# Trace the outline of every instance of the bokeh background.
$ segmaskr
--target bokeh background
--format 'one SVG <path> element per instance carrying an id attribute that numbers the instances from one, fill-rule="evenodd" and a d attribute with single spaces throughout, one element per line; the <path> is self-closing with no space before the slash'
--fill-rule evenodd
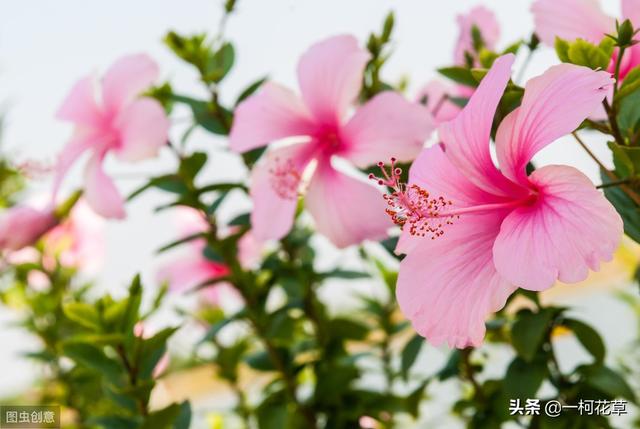
<path id="1" fill-rule="evenodd" d="M 87 73 L 103 69 L 124 53 L 147 52 L 160 64 L 162 75 L 181 93 L 199 95 L 195 72 L 182 65 L 160 42 L 165 33 L 172 29 L 182 33 L 215 32 L 220 22 L 222 8 L 218 0 L 113 0 L 106 2 L 79 0 L 3 0 L 0 4 L 0 104 L 4 118 L 1 149 L 13 159 L 51 164 L 72 130 L 54 118 L 55 111 L 75 80 Z M 395 51 L 385 70 L 387 80 L 409 79 L 408 96 L 414 95 L 425 82 L 436 76 L 435 68 L 451 64 L 457 31 L 456 16 L 481 3 L 494 11 L 501 25 L 501 48 L 530 35 L 533 29 L 529 0 L 402 0 L 239 0 L 236 12 L 229 21 L 225 32 L 236 48 L 236 64 L 222 91 L 222 99 L 232 100 L 249 83 L 264 75 L 294 88 L 297 57 L 313 42 L 331 35 L 350 32 L 363 40 L 371 31 L 377 29 L 390 9 L 396 11 Z M 121 294 L 132 275 L 140 271 L 146 284 L 155 285 L 155 271 L 161 261 L 154 254 L 155 249 L 174 238 L 177 230 L 169 212 L 151 216 L 160 195 L 149 192 L 128 206 L 128 219 L 107 224 L 105 261 L 93 277 L 101 289 Z M 602 333 L 613 360 L 637 334 L 634 314 L 611 290 L 625 285 L 638 252 L 627 244 L 614 262 L 583 284 L 555 289 L 546 299 L 571 303 L 577 318 L 587 319 Z M 16 316 L 0 307 L 0 397 L 19 392 L 37 376 L 36 370 L 27 360 L 19 358 L 19 353 L 29 349 L 32 340 L 9 326 Z M 132 190 L 150 175 L 171 168 L 173 160 L 168 157 L 129 166 L 107 163 L 107 168 L 124 192 Z M 558 160 L 576 166 L 598 183 L 597 166 L 569 139 L 546 148 L 534 161 L 541 165 Z M 238 180 L 246 172 L 236 156 L 217 150 L 208 163 L 209 174 L 220 180 Z M 342 283 L 321 290 L 322 298 L 334 303 L 336 309 L 348 305 L 353 288 L 377 294 L 375 285 L 354 283 L 348 290 Z M 559 343 L 560 360 L 569 366 L 587 357 L 573 339 L 569 338 Z M 345 260 L 349 263 L 350 250 L 340 252 L 321 239 L 316 243 L 323 255 L 320 263 L 331 266 Z M 555 62 L 555 54 L 547 48 L 538 51 L 524 78 L 536 75 Z M 445 351 L 427 348 L 420 363 L 426 372 L 434 371 L 445 357 Z M 223 141 L 198 130 L 191 140 L 194 147 L 222 149 Z M 447 386 L 443 386 L 435 400 L 443 406 L 428 414 L 428 420 L 444 422 Z M 231 198 L 224 206 L 230 216 L 249 203 Z M 602 0 L 604 9 L 614 16 L 619 14 L 618 0 Z M 219 400 L 207 384 L 203 389 L 203 402 Z M 80 184 L 81 168 L 75 168 L 66 185 Z M 601 159 L 610 160 L 604 144 L 592 146 Z M 176 341 L 188 342 L 194 335 L 184 328 Z M 37 183 L 34 195 L 49 189 L 45 178 Z M 167 309 L 163 326 L 175 316 Z M 174 394 L 180 387 L 170 386 L 167 394 Z M 496 367 L 501 371 L 500 356 L 496 356 Z M 189 297 L 175 297 L 188 305 Z M 177 125 L 175 138 L 180 138 L 181 127 Z"/>

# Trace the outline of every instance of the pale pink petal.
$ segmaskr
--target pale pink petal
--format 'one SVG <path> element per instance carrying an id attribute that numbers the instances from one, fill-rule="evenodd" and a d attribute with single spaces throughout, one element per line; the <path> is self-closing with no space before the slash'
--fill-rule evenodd
<path id="1" fill-rule="evenodd" d="M 124 208 L 124 201 L 122 197 L 112 181 L 104 172 L 102 166 L 103 157 L 98 154 L 94 154 L 89 161 L 86 167 L 85 174 L 85 184 L 84 197 L 92 209 L 101 216 L 108 218 L 122 219 L 126 216 Z"/>
<path id="2" fill-rule="evenodd" d="M 157 101 L 150 98 L 144 97 L 130 103 L 120 111 L 115 121 L 115 125 L 120 135 L 119 143 L 114 151 L 121 160 L 130 162 L 137 161 L 157 156 L 159 149 L 166 145 L 170 124 L 163 108 Z"/>
<path id="3" fill-rule="evenodd" d="M 99 137 L 95 137 L 85 136 L 81 134 L 72 139 L 62 150 L 58 156 L 58 159 L 55 167 L 53 183 L 52 200 L 55 202 L 60 187 L 68 171 L 79 157 L 86 151 L 100 144 L 101 138 Z"/>
<path id="4" fill-rule="evenodd" d="M 81 127 L 100 128 L 103 123 L 103 114 L 100 108 L 96 103 L 96 98 L 94 81 L 93 77 L 89 76 L 80 80 L 74 85 L 57 112 L 56 117 L 62 120 L 72 122 Z"/>
<path id="5" fill-rule="evenodd" d="M 565 166 L 547 166 L 533 172 L 529 178 L 540 194 L 535 204 L 518 208 L 505 218 L 493 249 L 495 265 L 500 274 L 515 284 L 526 289 L 539 291 L 551 287 L 557 279 L 564 282 L 576 282 L 586 279 L 589 269 L 598 270 L 600 261 L 610 261 L 623 235 L 622 220 L 614 208 L 583 174 L 574 168 Z"/>
<path id="6" fill-rule="evenodd" d="M 253 204 L 251 219 L 252 230 L 255 237 L 258 241 L 278 240 L 285 236 L 290 230 L 293 224 L 296 208 L 298 204 L 299 191 L 304 171 L 310 160 L 312 145 L 303 143 L 288 146 L 268 152 L 264 158 L 254 168 L 251 175 L 250 194 Z"/>
<path id="7" fill-rule="evenodd" d="M 126 104 L 131 101 L 151 86 L 158 76 L 159 70 L 157 64 L 148 56 L 144 54 L 137 54 L 123 57 L 114 63 L 105 74 L 102 83 L 103 102 L 107 110 L 111 112 L 116 112 Z"/>
<path id="8" fill-rule="evenodd" d="M 585 67 L 568 64 L 562 64 L 550 68 L 540 76 L 532 79 L 526 84 L 525 91 L 521 106 L 506 117 L 501 124 L 496 137 L 496 147 L 499 163 L 503 173 L 512 180 L 527 184 L 525 167 L 534 154 L 557 139 L 575 130 L 585 118 L 597 112 L 613 81 L 608 73 L 603 71 L 597 72 Z"/>
<path id="9" fill-rule="evenodd" d="M 358 95 L 362 84 L 363 71 L 370 55 L 359 46 L 356 38 L 349 35 L 342 35 L 329 38 L 314 45 L 301 57 L 298 67 L 298 78 L 301 91 L 305 104 L 313 114 L 316 120 L 324 124 L 337 124 L 343 117 L 347 109 L 354 101 Z"/>
<path id="10" fill-rule="evenodd" d="M 536 0 L 531 9 L 534 16 L 536 34 L 547 45 L 554 46 L 556 37 L 570 41 L 580 38 L 595 43 L 599 43 L 605 35 L 615 29 L 614 20 L 602 12 L 598 0 Z"/>
<path id="11" fill-rule="evenodd" d="M 464 109 L 454 120 L 439 125 L 439 133 L 445 147 L 448 158 L 465 176 L 478 187 L 488 192 L 498 195 L 508 196 L 518 192 L 514 184 L 507 180 L 498 170 L 492 161 L 489 148 L 491 128 L 496 109 L 511 75 L 511 67 L 515 58 L 511 53 L 498 58 L 488 73 L 484 78 Z"/>
<path id="12" fill-rule="evenodd" d="M 310 184 L 305 200 L 305 204 L 314 219 L 318 232 L 324 235 L 338 247 L 342 248 L 350 245 L 357 244 L 367 239 L 379 239 L 384 238 L 391 224 L 385 212 L 386 204 L 380 191 L 374 185 L 336 171 L 328 160 L 319 163 Z"/>
<path id="13" fill-rule="evenodd" d="M 379 161 L 385 161 L 392 157 L 404 162 L 413 160 L 422 148 L 426 140 L 433 130 L 434 126 L 429 112 L 424 106 L 409 102 L 400 95 L 391 91 L 385 91 L 375 97 L 360 108 L 341 131 L 346 147 L 339 155 L 348 159 L 358 166 L 363 168 L 374 164 Z"/>
<path id="14" fill-rule="evenodd" d="M 256 239 L 255 235 L 252 231 L 248 231 L 242 236 L 238 242 L 238 260 L 243 268 L 248 269 L 256 267 L 260 260 L 263 251 L 264 243 Z"/>
<path id="15" fill-rule="evenodd" d="M 479 215 L 465 216 L 449 227 L 442 236 L 432 240 L 427 237 L 400 263 L 396 294 L 401 311 L 412 323 L 417 332 L 436 346 L 446 341 L 452 347 L 462 348 L 480 345 L 485 333 L 485 317 L 503 307 L 507 298 L 516 288 L 498 274 L 493 264 L 492 246 L 505 214 L 498 211 Z"/>
<path id="16" fill-rule="evenodd" d="M 432 80 L 425 85 L 419 92 L 415 101 L 420 102 L 426 101 L 425 105 L 434 119 L 436 123 L 448 121 L 455 118 L 462 108 L 457 105 L 448 99 L 447 96 L 454 97 L 460 95 L 455 87 L 446 84 L 440 80 Z"/>
<path id="17" fill-rule="evenodd" d="M 474 26 L 480 31 L 485 47 L 493 51 L 499 39 L 500 31 L 499 25 L 493 12 L 482 6 L 477 6 L 466 14 L 457 16 L 457 21 L 459 29 L 459 33 L 454 52 L 454 58 L 455 64 L 462 65 L 466 65 L 465 51 L 472 55 L 474 51 L 472 34 L 472 30 Z"/>
<path id="18" fill-rule="evenodd" d="M 230 136 L 230 148 L 237 152 L 243 152 L 263 146 L 271 142 L 288 137 L 299 136 L 306 136 L 314 132 L 315 127 L 309 113 L 297 95 L 288 89 L 274 83 L 268 82 L 261 87 L 258 92 L 241 103 L 236 110 Z"/>
<path id="19" fill-rule="evenodd" d="M 15 251 L 34 244 L 39 240 L 41 236 L 54 227 L 58 221 L 54 216 L 52 208 L 38 209 L 22 205 L 12 207 L 4 212 L 0 216 L 0 249 L 5 249 Z"/>
<path id="20" fill-rule="evenodd" d="M 93 212 L 84 200 L 80 200 L 75 205 L 68 218 L 64 222 L 48 232 L 44 238 L 44 247 L 46 252 L 59 259 L 62 264 L 66 266 L 80 268 L 85 271 L 96 272 L 101 268 L 104 259 L 105 247 L 104 220 Z"/>
<path id="21" fill-rule="evenodd" d="M 409 185 L 417 185 L 428 192 L 434 198 L 442 197 L 446 200 L 452 202 L 451 210 L 472 206 L 501 202 L 500 198 L 484 191 L 476 186 L 452 164 L 446 155 L 443 145 L 439 144 L 422 151 L 411 167 L 409 174 Z M 416 237 L 411 235 L 408 228 L 404 228 L 396 249 L 396 253 L 409 253 L 416 245 L 424 240 L 422 237 Z"/>
<path id="22" fill-rule="evenodd" d="M 640 27 L 640 0 L 622 0 L 622 14 L 624 19 L 629 19 L 632 23 L 636 29 Z"/>
<path id="23" fill-rule="evenodd" d="M 192 254 L 174 260 L 166 264 L 159 270 L 157 275 L 159 282 L 167 282 L 171 291 L 183 291 L 191 289 L 203 284 L 208 281 L 217 279 L 227 274 L 228 270 L 224 265 L 206 260 L 202 255 Z"/>

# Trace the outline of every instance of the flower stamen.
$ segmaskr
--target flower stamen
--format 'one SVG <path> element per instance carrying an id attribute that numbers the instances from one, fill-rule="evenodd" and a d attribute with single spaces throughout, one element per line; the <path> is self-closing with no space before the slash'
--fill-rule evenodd
<path id="1" fill-rule="evenodd" d="M 284 199 L 294 200 L 298 198 L 300 194 L 299 190 L 302 177 L 300 172 L 296 167 L 294 163 L 291 159 L 282 160 L 277 157 L 273 159 L 272 167 L 269 170 L 269 177 L 271 186 L 278 196 Z"/>
<path id="2" fill-rule="evenodd" d="M 386 212 L 394 223 L 403 229 L 407 226 L 411 235 L 422 237 L 429 236 L 434 239 L 443 235 L 445 226 L 453 224 L 453 219 L 460 216 L 448 213 L 447 210 L 453 203 L 441 196 L 433 198 L 428 191 L 415 184 L 407 185 L 401 181 L 402 169 L 396 166 L 396 159 L 391 157 L 391 164 L 388 172 L 383 162 L 379 162 L 378 166 L 382 173 L 382 177 L 378 177 L 373 174 L 368 175 L 371 180 L 376 180 L 379 185 L 391 188 L 391 192 L 383 196 L 387 204 Z"/>

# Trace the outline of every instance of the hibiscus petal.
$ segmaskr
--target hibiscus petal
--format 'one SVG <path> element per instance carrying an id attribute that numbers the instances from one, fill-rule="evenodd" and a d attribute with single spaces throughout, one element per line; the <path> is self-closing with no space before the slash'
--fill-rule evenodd
<path id="1" fill-rule="evenodd" d="M 91 75 L 76 82 L 56 113 L 56 118 L 66 121 L 72 122 L 79 126 L 92 128 L 96 128 L 100 126 L 103 120 L 101 111 L 96 103 L 94 79 Z"/>
<path id="2" fill-rule="evenodd" d="M 285 236 L 290 230 L 293 224 L 298 201 L 298 188 L 301 183 L 303 173 L 310 160 L 311 145 L 305 143 L 291 145 L 268 152 L 264 157 L 254 168 L 251 175 L 250 195 L 253 202 L 253 209 L 251 215 L 251 222 L 253 235 L 258 241 L 278 240 Z"/>
<path id="3" fill-rule="evenodd" d="M 636 29 L 640 26 L 640 0 L 622 0 L 622 14 L 624 19 L 629 19 Z"/>
<path id="4" fill-rule="evenodd" d="M 455 64 L 462 65 L 466 64 L 465 52 L 473 53 L 475 50 L 473 44 L 472 30 L 474 26 L 479 30 L 484 44 L 489 50 L 493 50 L 499 39 L 500 31 L 499 25 L 493 12 L 482 6 L 476 6 L 469 13 L 457 16 L 457 21 L 459 29 L 459 33 L 454 52 L 454 58 Z"/>
<path id="5" fill-rule="evenodd" d="M 124 104 L 132 100 L 149 87 L 150 87 L 157 78 L 159 73 L 159 69 L 156 63 L 148 56 L 144 54 L 137 54 L 123 57 L 114 63 L 105 74 L 102 83 L 103 102 L 108 111 L 114 112 L 121 108 Z"/>
<path id="6" fill-rule="evenodd" d="M 380 239 L 386 236 L 386 232 L 391 226 L 390 220 L 385 213 L 386 204 L 380 191 L 371 183 L 367 183 L 337 171 L 330 165 L 329 161 L 320 162 L 310 184 L 305 200 L 305 204 L 314 219 L 318 231 L 330 239 L 336 246 L 341 248 L 356 244 L 368 239 Z"/>
<path id="7" fill-rule="evenodd" d="M 120 141 L 114 152 L 121 160 L 130 162 L 137 161 L 157 156 L 159 149 L 167 144 L 170 123 L 162 107 L 157 101 L 147 97 L 143 97 L 127 105 L 119 114 L 116 120 L 116 125 L 120 134 Z"/>
<path id="8" fill-rule="evenodd" d="M 527 183 L 525 167 L 534 154 L 557 139 L 575 130 L 585 118 L 596 112 L 613 81 L 608 73 L 603 71 L 597 72 L 584 67 L 567 64 L 562 64 L 550 68 L 540 76 L 532 79 L 526 84 L 525 91 L 521 106 L 506 117 L 501 124 L 496 136 L 496 147 L 498 160 L 504 175 L 523 184 Z"/>
<path id="9" fill-rule="evenodd" d="M 357 97 L 361 87 L 364 69 L 370 55 L 359 46 L 356 38 L 349 35 L 342 35 L 329 38 L 314 45 L 301 57 L 298 66 L 298 79 L 304 102 L 319 122 L 336 125 L 344 115 L 348 107 Z"/>
<path id="10" fill-rule="evenodd" d="M 350 160 L 358 166 L 363 168 L 388 159 L 394 157 L 401 161 L 409 161 L 414 159 L 423 146 L 425 141 L 434 128 L 433 122 L 427 109 L 418 104 L 409 102 L 400 95 L 391 91 L 385 91 L 375 97 L 360 108 L 343 129 L 342 137 L 346 143 L 346 150 L 339 155 Z"/>
<path id="11" fill-rule="evenodd" d="M 500 198 L 484 191 L 476 186 L 450 162 L 442 144 L 438 144 L 422 151 L 411 167 L 409 174 L 409 185 L 417 185 L 428 192 L 435 198 L 442 197 L 454 204 L 450 208 L 454 210 L 465 207 L 500 202 Z M 411 235 L 408 228 L 404 228 L 396 249 L 396 253 L 408 253 L 419 243 L 423 241 L 423 237 L 416 237 Z"/>
<path id="12" fill-rule="evenodd" d="M 565 282 L 576 282 L 586 279 L 589 269 L 598 270 L 600 261 L 610 260 L 622 237 L 623 231 L 622 220 L 614 208 L 583 174 L 574 168 L 565 166 L 547 166 L 533 172 L 529 179 L 540 192 L 537 202 L 531 206 L 518 208 L 505 218 L 493 249 L 495 265 L 500 274 L 515 284 L 526 289 L 539 291 L 551 287 L 556 279 Z"/>
<path id="13" fill-rule="evenodd" d="M 417 332 L 437 346 L 446 340 L 451 347 L 464 348 L 470 346 L 478 346 L 482 341 L 485 331 L 485 317 L 503 307 L 509 295 L 516 289 L 496 272 L 492 259 L 492 246 L 505 213 L 500 211 L 477 215 L 465 216 L 449 227 L 442 236 L 432 240 L 426 239 L 400 263 L 396 294 L 401 311 L 412 323 Z"/>
<path id="14" fill-rule="evenodd" d="M 84 152 L 99 143 L 100 139 L 93 138 L 85 136 L 79 136 L 69 142 L 62 150 L 58 156 L 58 159 L 55 167 L 53 183 L 52 200 L 55 203 L 56 198 L 61 185 L 68 171 L 71 167 Z"/>
<path id="15" fill-rule="evenodd" d="M 204 260 L 198 255 L 189 255 L 173 260 L 162 267 L 158 272 L 158 282 L 167 282 L 172 291 L 182 291 L 194 288 L 206 282 L 223 276 L 228 273 L 228 269 L 224 265 Z"/>
<path id="16" fill-rule="evenodd" d="M 611 32 L 615 27 L 613 19 L 602 12 L 598 0 L 536 0 L 531 9 L 534 16 L 536 33 L 545 44 L 554 46 L 556 37 L 570 41 L 581 38 L 594 43 L 599 43 L 607 32 Z"/>
<path id="17" fill-rule="evenodd" d="M 112 181 L 104 172 L 102 165 L 104 155 L 94 154 L 90 159 L 86 167 L 85 174 L 85 182 L 84 197 L 87 202 L 96 213 L 106 218 L 122 219 L 126 216 L 124 208 L 124 202 L 122 197 Z"/>
<path id="18" fill-rule="evenodd" d="M 489 145 L 491 129 L 495 112 L 511 74 L 511 67 L 515 58 L 511 53 L 498 58 L 475 92 L 462 112 L 453 120 L 440 125 L 439 133 L 451 162 L 478 187 L 496 195 L 510 195 L 517 191 L 512 183 L 503 176 L 495 166 L 491 158 Z"/>
<path id="19" fill-rule="evenodd" d="M 230 135 L 230 148 L 237 152 L 243 152 L 263 146 L 270 142 L 288 137 L 308 135 L 314 131 L 314 127 L 311 117 L 299 97 L 288 89 L 277 84 L 268 82 L 261 87 L 258 92 L 241 103 L 236 109 L 232 129 Z"/>
<path id="20" fill-rule="evenodd" d="M 458 89 L 439 80 L 431 80 L 419 92 L 416 101 L 421 103 L 426 100 L 426 107 L 434 118 L 436 123 L 448 121 L 455 118 L 462 109 L 457 105 L 445 97 L 450 96 L 459 96 Z"/>

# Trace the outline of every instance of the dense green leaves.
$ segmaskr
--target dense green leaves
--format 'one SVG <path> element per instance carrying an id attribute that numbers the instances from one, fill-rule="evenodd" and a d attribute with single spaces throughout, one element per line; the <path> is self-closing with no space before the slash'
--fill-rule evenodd
<path id="1" fill-rule="evenodd" d="M 527 362 L 531 362 L 542 345 L 546 334 L 549 330 L 555 313 L 553 309 L 543 309 L 536 313 L 526 310 L 520 311 L 512 329 L 512 345 L 520 357 Z"/>
<path id="2" fill-rule="evenodd" d="M 566 318 L 562 320 L 562 325 L 567 327 L 574 333 L 576 337 L 585 348 L 594 358 L 596 362 L 600 363 L 604 360 L 606 351 L 603 340 L 595 329 L 585 323 L 578 320 Z"/>

